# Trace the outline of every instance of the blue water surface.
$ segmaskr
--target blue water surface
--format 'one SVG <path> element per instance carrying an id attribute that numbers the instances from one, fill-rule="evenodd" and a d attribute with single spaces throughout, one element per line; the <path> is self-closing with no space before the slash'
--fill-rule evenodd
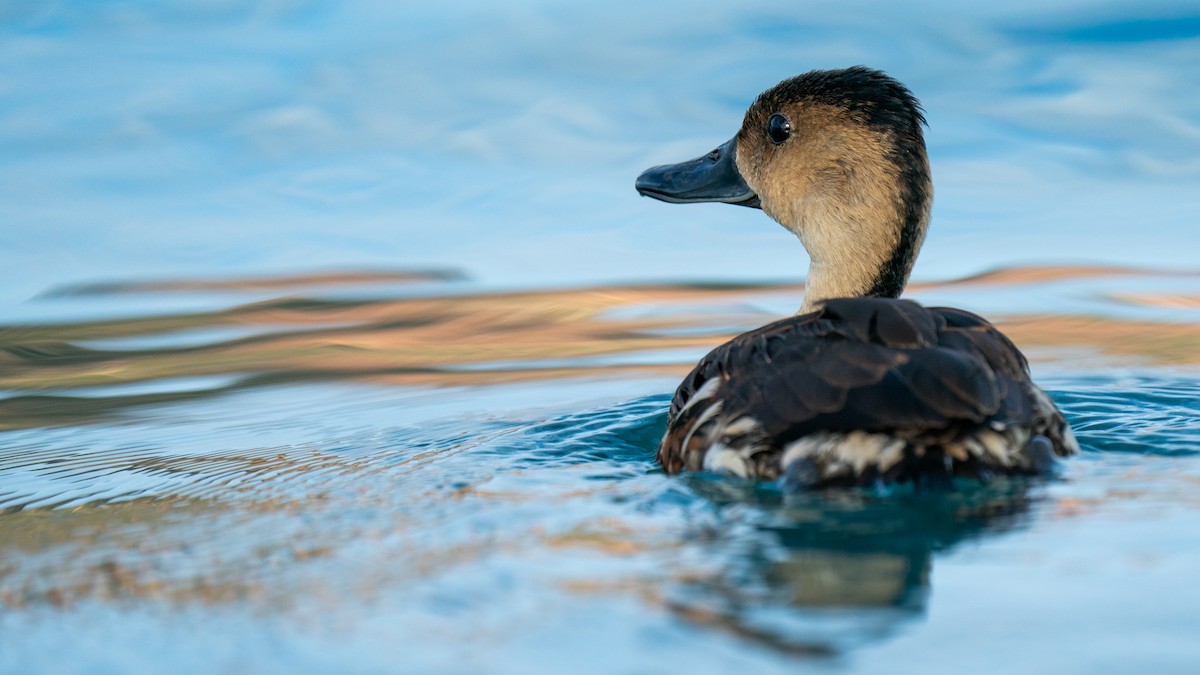
<path id="1" fill-rule="evenodd" d="M 1192 2 L 1019 2 L 985 7 L 946 2 L 502 3 L 130 1 L 93 2 L 0 3 L 0 543 L 0 673 L 315 672 L 377 673 L 938 672 L 1191 672 L 1200 657 L 1200 538 L 1200 320 L 1200 92 L 1200 16 Z M 690 363 L 724 338 L 795 310 L 807 261 L 795 239 L 755 210 L 667 205 L 638 198 L 631 181 L 646 166 L 693 157 L 730 138 L 757 92 L 805 69 L 861 64 L 884 69 L 908 84 L 924 103 L 937 194 L 932 228 L 914 274 L 921 283 L 1043 264 L 1046 276 L 914 287 L 918 300 L 974 309 L 1006 325 L 1031 358 L 1034 374 L 1070 419 L 1084 449 L 1055 479 L 998 481 L 931 496 L 900 490 L 784 495 L 775 486 L 706 475 L 666 477 L 652 460 L 671 392 Z"/>

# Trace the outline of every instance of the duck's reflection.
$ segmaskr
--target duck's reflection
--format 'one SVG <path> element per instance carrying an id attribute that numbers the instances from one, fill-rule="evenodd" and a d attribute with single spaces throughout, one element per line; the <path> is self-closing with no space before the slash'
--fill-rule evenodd
<path id="1" fill-rule="evenodd" d="M 723 533 L 709 533 L 714 556 L 726 560 L 719 572 L 684 586 L 668 604 L 677 615 L 789 653 L 833 656 L 864 643 L 889 637 L 903 624 L 923 616 L 932 585 L 934 554 L 971 540 L 1011 530 L 1024 522 L 1034 500 L 1025 481 L 998 481 L 989 485 L 964 485 L 950 493 L 918 495 L 899 490 L 887 496 L 862 492 L 836 492 L 784 497 L 758 487 L 699 477 L 692 484 L 719 506 L 721 523 L 742 522 Z"/>

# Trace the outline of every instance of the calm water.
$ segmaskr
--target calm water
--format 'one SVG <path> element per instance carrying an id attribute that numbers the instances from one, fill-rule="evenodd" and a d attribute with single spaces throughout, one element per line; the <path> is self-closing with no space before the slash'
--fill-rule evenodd
<path id="1" fill-rule="evenodd" d="M 1200 658 L 1200 401 L 1200 190 L 1200 12 L 1190 3 L 1019 3 L 983 9 L 936 3 L 806 5 L 767 3 L 486 4 L 195 2 L 0 3 L 0 507 L 0 672 L 667 672 L 792 671 L 1191 672 Z M 979 311 L 996 320 L 1030 356 L 1036 377 L 1066 411 L 1085 450 L 1053 481 L 1000 481 L 939 496 L 866 492 L 782 495 L 774 487 L 708 476 L 664 477 L 652 462 L 670 392 L 693 361 L 726 337 L 795 310 L 806 260 L 790 236 L 751 209 L 674 207 L 636 198 L 631 181 L 647 165 L 694 156 L 729 137 L 759 90 L 805 69 L 858 63 L 884 68 L 909 84 L 925 102 L 938 198 L 911 296 Z"/>

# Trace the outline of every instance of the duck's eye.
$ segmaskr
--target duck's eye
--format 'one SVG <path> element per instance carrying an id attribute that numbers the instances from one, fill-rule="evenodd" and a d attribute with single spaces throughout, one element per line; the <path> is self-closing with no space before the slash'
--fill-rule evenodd
<path id="1" fill-rule="evenodd" d="M 767 134 L 772 143 L 778 145 L 783 143 L 789 139 L 792 133 L 792 127 L 789 120 L 783 115 L 779 113 L 774 113 L 769 119 L 767 125 Z"/>

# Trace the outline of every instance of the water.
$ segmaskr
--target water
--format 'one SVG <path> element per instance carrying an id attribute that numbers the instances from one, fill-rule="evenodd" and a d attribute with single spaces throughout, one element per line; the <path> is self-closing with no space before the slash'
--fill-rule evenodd
<path id="1" fill-rule="evenodd" d="M 1189 672 L 1198 657 L 1200 544 L 1200 275 L 1195 270 L 1200 163 L 1200 32 L 1189 4 L 1020 3 L 979 9 L 947 4 L 794 6 L 767 2 L 588 6 L 536 1 L 515 6 L 193 2 L 0 4 L 0 307 L 0 672 L 676 672 L 780 671 Z M 891 71 L 925 101 L 937 194 L 933 226 L 910 293 L 924 302 L 962 306 L 993 317 L 1030 356 L 1035 375 L 1069 417 L 1085 450 L 1054 480 L 1002 481 L 938 496 L 844 492 L 789 496 L 765 486 L 711 476 L 664 477 L 652 460 L 670 392 L 693 361 L 721 340 L 796 309 L 804 254 L 784 232 L 750 209 L 672 207 L 636 198 L 631 181 L 647 165 L 694 156 L 729 137 L 757 91 L 808 68 L 863 62 Z"/>

